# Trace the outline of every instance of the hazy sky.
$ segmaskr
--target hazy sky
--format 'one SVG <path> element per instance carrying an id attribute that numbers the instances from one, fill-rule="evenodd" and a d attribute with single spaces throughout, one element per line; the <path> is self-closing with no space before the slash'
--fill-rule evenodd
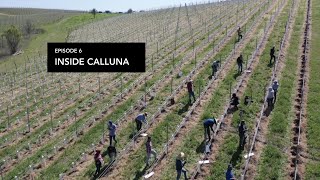
<path id="1" fill-rule="evenodd" d="M 38 8 L 61 9 L 85 10 L 95 8 L 102 11 L 108 10 L 115 11 L 126 11 L 130 8 L 137 11 L 142 10 L 146 10 L 154 8 L 158 8 L 187 3 L 194 2 L 192 3 L 199 2 L 208 2 L 208 0 L 204 1 L 205 0 L 0 0 L 0 7 L 27 7 Z M 210 0 L 210 2 L 215 1 L 219 1 L 217 0 Z"/>

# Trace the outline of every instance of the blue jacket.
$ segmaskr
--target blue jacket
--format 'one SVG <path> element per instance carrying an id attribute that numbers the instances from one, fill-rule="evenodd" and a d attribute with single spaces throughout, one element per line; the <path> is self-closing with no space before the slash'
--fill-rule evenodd
<path id="1" fill-rule="evenodd" d="M 234 178 L 234 176 L 232 172 L 232 169 L 228 169 L 226 173 L 226 180 L 232 180 L 230 179 Z"/>
<path id="2" fill-rule="evenodd" d="M 180 171 L 180 169 L 181 171 L 184 165 L 186 163 L 182 161 L 183 160 L 177 159 L 176 160 L 176 170 Z"/>
<path id="3" fill-rule="evenodd" d="M 136 120 L 138 120 L 142 122 L 147 123 L 146 118 L 147 117 L 143 114 L 139 114 L 136 118 Z"/>
<path id="4" fill-rule="evenodd" d="M 203 124 L 206 126 L 214 126 L 212 125 L 217 124 L 215 119 L 206 119 Z"/>

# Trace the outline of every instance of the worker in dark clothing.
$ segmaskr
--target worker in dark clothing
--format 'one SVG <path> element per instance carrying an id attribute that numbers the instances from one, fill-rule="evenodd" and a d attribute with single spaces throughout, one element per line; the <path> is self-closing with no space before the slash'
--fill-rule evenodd
<path id="1" fill-rule="evenodd" d="M 245 124 L 245 122 L 246 121 L 242 120 L 238 127 L 239 135 L 239 147 L 243 149 L 245 144 L 246 144 L 246 134 L 247 128 Z"/>
<path id="2" fill-rule="evenodd" d="M 231 105 L 235 108 L 237 109 L 239 107 L 237 107 L 239 103 L 239 98 L 235 95 L 237 94 L 233 93 L 231 98 L 231 102 L 230 105 Z"/>
<path id="3" fill-rule="evenodd" d="M 275 63 L 276 59 L 275 52 L 275 47 L 273 46 L 270 51 L 270 60 L 269 64 L 271 65 L 272 64 L 272 60 L 273 58 Z"/>
<path id="4" fill-rule="evenodd" d="M 96 150 L 95 155 L 94 153 L 94 157 L 96 168 L 96 170 L 94 176 L 95 176 L 99 175 L 102 164 L 103 166 L 104 161 L 101 154 L 101 150 Z"/>
<path id="5" fill-rule="evenodd" d="M 185 156 L 183 152 L 181 152 L 176 159 L 176 163 L 177 177 L 176 179 L 179 180 L 182 172 L 183 173 L 184 173 L 185 180 L 187 180 L 187 174 L 186 174 L 187 172 L 185 168 L 184 167 L 185 163 L 186 165 L 186 161 L 184 161 L 184 156 Z"/>
<path id="6" fill-rule="evenodd" d="M 240 39 L 242 39 L 242 31 L 240 27 L 239 26 L 237 31 L 238 35 L 238 41 L 239 43 Z"/>
<path id="7" fill-rule="evenodd" d="M 230 164 L 229 163 L 228 168 L 226 172 L 226 180 L 235 180 L 234 173 L 233 175 L 232 169 L 232 165 Z"/>
<path id="8" fill-rule="evenodd" d="M 205 119 L 204 123 L 203 121 L 204 129 L 205 140 L 208 138 L 206 137 L 207 135 L 210 142 L 211 138 L 210 131 L 211 128 L 212 132 L 214 132 L 213 125 L 217 125 L 216 119 L 214 118 L 210 119 Z"/>
<path id="9" fill-rule="evenodd" d="M 212 65 L 212 76 L 213 78 L 218 70 L 219 65 L 219 61 L 214 61 Z"/>
<path id="10" fill-rule="evenodd" d="M 187 88 L 189 95 L 189 104 L 191 104 L 191 97 L 193 97 L 194 101 L 196 101 L 195 94 L 194 96 L 193 84 L 192 80 L 188 80 L 187 84 Z"/>
<path id="11" fill-rule="evenodd" d="M 238 73 L 242 73 L 242 69 L 243 59 L 243 57 L 241 53 L 240 55 L 237 59 L 238 71 Z"/>
<path id="12" fill-rule="evenodd" d="M 137 129 L 138 133 L 140 131 L 142 127 L 142 123 L 148 124 L 146 120 L 147 115 L 146 111 L 145 113 L 141 114 L 138 115 L 135 120 L 136 121 Z"/>

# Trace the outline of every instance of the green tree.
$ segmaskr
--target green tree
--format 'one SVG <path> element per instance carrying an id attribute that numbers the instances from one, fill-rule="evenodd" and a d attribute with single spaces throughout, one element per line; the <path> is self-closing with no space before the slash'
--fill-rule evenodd
<path id="1" fill-rule="evenodd" d="M 5 37 L 11 54 L 15 54 L 13 53 L 17 52 L 21 39 L 21 33 L 16 27 L 12 25 L 8 30 L 4 32 L 4 37 Z"/>
<path id="2" fill-rule="evenodd" d="M 126 12 L 129 14 L 133 13 L 133 10 L 131 8 Z"/>

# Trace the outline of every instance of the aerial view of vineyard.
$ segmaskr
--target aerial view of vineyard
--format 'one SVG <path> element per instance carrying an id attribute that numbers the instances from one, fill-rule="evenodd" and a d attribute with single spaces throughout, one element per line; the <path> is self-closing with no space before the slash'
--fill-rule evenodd
<path id="1" fill-rule="evenodd" d="M 0 1 L 0 170 L 1 180 L 18 179 L 118 179 L 122 180 L 141 179 L 167 180 L 180 179 L 196 179 L 219 180 L 224 179 L 257 180 L 320 180 L 320 112 L 317 107 L 320 103 L 320 51 L 320 0 L 221 0 L 215 1 L 183 3 L 179 5 L 138 11 L 129 10 L 125 12 L 71 10 L 10 7 L 2 7 Z M 145 43 L 145 72 L 47 72 L 48 58 L 47 44 L 52 42 L 73 43 Z"/>

